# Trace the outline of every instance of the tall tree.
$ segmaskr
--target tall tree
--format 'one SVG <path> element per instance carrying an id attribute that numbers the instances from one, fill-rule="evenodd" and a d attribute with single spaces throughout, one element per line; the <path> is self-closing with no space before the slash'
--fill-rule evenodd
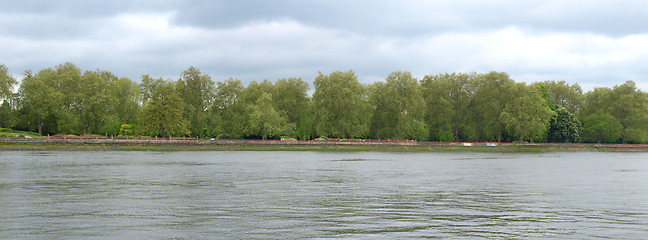
<path id="1" fill-rule="evenodd" d="M 412 77 L 411 73 L 407 72 L 392 72 L 386 79 L 385 83 L 376 83 L 371 88 L 370 100 L 378 110 L 374 113 L 372 123 L 372 135 L 380 137 L 403 139 L 413 139 L 426 140 L 428 135 L 428 131 L 423 120 L 425 108 L 425 103 L 422 94 L 420 85 L 417 79 Z"/>
<path id="2" fill-rule="evenodd" d="M 376 82 L 369 86 L 369 93 L 368 95 L 370 103 L 379 111 L 374 111 L 370 124 L 369 137 L 376 139 L 392 139 L 396 138 L 396 131 L 395 127 L 397 124 L 396 118 L 397 120 L 396 112 L 392 111 L 382 111 L 382 109 L 396 109 L 397 107 L 396 101 L 388 96 L 388 90 L 384 82 Z"/>
<path id="3" fill-rule="evenodd" d="M 579 117 L 583 118 L 586 116 L 597 113 L 601 113 L 608 112 L 611 105 L 613 93 L 611 88 L 605 87 L 598 87 L 590 91 L 585 94 L 583 98 L 583 104 L 580 111 L 578 112 Z"/>
<path id="4" fill-rule="evenodd" d="M 0 128 L 14 128 L 15 125 L 17 120 L 16 114 L 16 110 L 10 105 L 8 101 L 5 101 L 0 104 Z"/>
<path id="5" fill-rule="evenodd" d="M 60 109 L 57 115 L 57 132 L 65 134 L 82 134 L 81 111 L 80 107 L 83 100 L 84 91 L 82 83 L 82 70 L 72 63 L 66 62 L 66 63 L 57 65 L 55 68 L 55 75 L 53 79 L 49 79 L 53 85 L 53 90 L 61 94 Z"/>
<path id="6" fill-rule="evenodd" d="M 15 111 L 9 102 L 13 101 L 14 94 L 13 92 L 13 88 L 17 83 L 16 79 L 10 74 L 9 75 L 8 69 L 4 64 L 0 64 L 0 127 L 13 127 L 14 123 L 15 115 Z"/>
<path id="7" fill-rule="evenodd" d="M 351 70 L 345 72 L 338 71 L 325 75 L 320 72 L 314 81 L 315 89 L 313 96 L 316 112 L 316 130 L 319 136 L 345 138 L 356 138 L 365 137 L 368 133 L 369 129 L 370 111 L 367 101 L 367 89 L 358 80 L 354 72 Z"/>
<path id="8" fill-rule="evenodd" d="M 142 88 L 146 97 L 143 106 L 140 117 L 140 128 L 143 134 L 153 136 L 159 136 L 163 137 L 170 136 L 179 136 L 188 135 L 190 132 L 188 128 L 189 122 L 183 117 L 184 104 L 175 87 L 175 83 L 161 79 L 153 79 L 147 75 L 142 76 Z"/>
<path id="9" fill-rule="evenodd" d="M 633 81 L 626 81 L 624 84 L 618 85 L 613 88 L 612 105 L 609 110 L 610 114 L 619 120 L 623 127 L 622 143 L 630 142 L 635 143 L 644 143 L 648 142 L 648 129 L 645 127 L 648 126 L 648 95 L 638 89 Z"/>
<path id="10" fill-rule="evenodd" d="M 115 98 L 112 91 L 113 89 L 113 85 L 118 78 L 110 72 L 97 70 L 98 71 L 86 71 L 81 78 L 78 87 L 79 91 L 75 102 L 74 112 L 79 115 L 81 127 L 81 133 L 84 135 L 88 133 L 97 133 L 108 120 L 110 118 L 110 114 L 114 113 L 114 109 L 113 109 Z"/>
<path id="11" fill-rule="evenodd" d="M 548 97 L 552 104 L 561 106 L 565 108 L 568 112 L 572 113 L 576 113 L 580 110 L 583 100 L 583 92 L 581 87 L 577 84 L 572 84 L 570 85 L 564 81 L 544 81 L 532 84 L 535 86 L 542 86 L 547 91 Z"/>
<path id="12" fill-rule="evenodd" d="M 246 135 L 251 136 L 259 136 L 263 139 L 267 139 L 269 137 L 274 137 L 279 136 L 285 133 L 288 127 L 288 121 L 278 113 L 272 105 L 272 97 L 270 93 L 263 93 L 257 100 L 255 104 L 248 105 L 248 124 L 246 127 Z"/>
<path id="13" fill-rule="evenodd" d="M 503 110 L 514 98 L 514 93 L 517 89 L 514 81 L 510 78 L 508 74 L 501 72 L 490 72 L 487 74 L 480 75 L 475 84 L 475 92 L 470 104 L 470 112 L 473 113 L 473 119 L 475 123 L 477 138 L 481 141 L 494 141 L 502 142 L 505 131 L 505 124 L 501 121 L 500 116 Z"/>
<path id="14" fill-rule="evenodd" d="M 17 83 L 16 79 L 10 74 L 9 75 L 8 69 L 4 64 L 0 64 L 0 102 L 8 100 L 9 98 L 13 96 L 13 88 Z"/>
<path id="15" fill-rule="evenodd" d="M 53 82 L 56 76 L 56 72 L 50 68 L 40 70 L 35 76 L 31 71 L 25 71 L 25 76 L 22 81 L 19 91 L 21 98 L 21 105 L 24 111 L 26 111 L 30 119 L 34 119 L 36 123 L 36 128 L 39 134 L 44 134 L 43 130 L 44 120 L 51 116 L 57 115 L 61 109 L 60 103 L 63 97 L 59 91 L 54 91 Z"/>
<path id="16" fill-rule="evenodd" d="M 500 118 L 509 134 L 517 137 L 519 141 L 532 141 L 543 135 L 549 126 L 552 117 L 556 114 L 546 105 L 546 101 L 542 97 L 537 88 L 533 87 L 529 87 L 524 83 L 517 83 L 512 101 L 508 101 L 501 113 Z"/>
<path id="17" fill-rule="evenodd" d="M 215 84 L 209 75 L 201 73 L 199 69 L 192 66 L 183 72 L 180 78 L 177 82 L 177 88 L 185 104 L 185 115 L 190 123 L 192 135 L 202 138 L 206 120 L 207 111 L 212 107 L 215 97 Z"/>
<path id="18" fill-rule="evenodd" d="M 258 100 L 265 94 L 269 94 L 267 100 L 270 101 L 268 106 L 272 106 L 272 101 L 271 97 L 274 90 L 274 86 L 273 83 L 267 80 L 259 82 L 253 81 L 245 88 L 243 90 L 240 96 L 240 100 L 241 108 L 239 113 L 243 118 L 242 125 L 243 125 L 241 130 L 244 137 L 250 137 L 252 138 L 259 137 L 259 135 L 250 135 L 251 132 L 249 128 L 254 124 L 250 118 L 252 106 L 257 105 Z"/>
<path id="19" fill-rule="evenodd" d="M 645 127 L 648 123 L 648 95 L 637 89 L 634 81 L 628 81 L 623 84 L 615 86 L 613 89 L 607 88 L 597 88 L 585 94 L 583 106 L 580 115 L 585 117 L 594 114 L 608 114 L 612 116 L 620 122 L 622 126 L 621 142 L 645 143 L 648 142 L 648 131 Z"/>
<path id="20" fill-rule="evenodd" d="M 315 134 L 315 122 L 314 115 L 315 117 L 314 109 L 314 105 L 312 101 L 308 101 L 302 111 L 302 115 L 300 118 L 298 125 L 298 138 L 301 140 L 311 140 L 316 137 Z"/>
<path id="21" fill-rule="evenodd" d="M 474 131 L 469 109 L 468 108 L 472 97 L 476 79 L 480 76 L 475 73 L 456 73 L 448 74 L 430 75 L 425 76 L 421 83 L 426 104 L 426 112 L 425 119 L 427 124 L 430 128 L 430 137 L 433 140 L 446 141 L 459 141 L 474 140 Z"/>
<path id="22" fill-rule="evenodd" d="M 309 100 L 307 93 L 309 86 L 308 84 L 300 78 L 291 78 L 285 79 L 279 79 L 274 85 L 274 90 L 272 96 L 273 104 L 278 112 L 290 123 L 292 123 L 296 126 L 300 125 L 301 119 L 305 114 Z"/>
<path id="23" fill-rule="evenodd" d="M 210 118 L 216 126 L 212 131 L 213 136 L 241 138 L 243 135 L 243 129 L 246 116 L 244 115 L 245 109 L 244 105 L 241 100 L 244 87 L 240 80 L 230 78 L 225 81 L 217 83 L 217 87 L 215 104 L 212 110 L 212 117 Z"/>
<path id="24" fill-rule="evenodd" d="M 127 124 L 132 123 L 136 120 L 137 114 L 139 110 L 139 104 L 141 101 L 141 93 L 140 86 L 135 82 L 128 78 L 119 78 L 114 86 L 114 94 L 116 98 L 115 106 L 115 110 L 121 126 L 121 124 Z"/>

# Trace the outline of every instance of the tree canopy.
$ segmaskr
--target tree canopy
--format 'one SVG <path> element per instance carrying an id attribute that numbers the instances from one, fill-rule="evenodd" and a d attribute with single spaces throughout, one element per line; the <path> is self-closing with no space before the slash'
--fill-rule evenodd
<path id="1" fill-rule="evenodd" d="M 369 131 L 369 125 L 370 113 L 367 101 L 367 91 L 365 86 L 359 82 L 357 77 L 353 71 L 344 72 L 338 71 L 325 75 L 320 72 L 314 81 L 315 89 L 313 96 L 313 101 L 315 105 L 316 126 L 316 130 L 321 136 L 338 138 L 359 138 L 366 137 Z"/>
<path id="2" fill-rule="evenodd" d="M 648 143 L 648 94 L 638 89 L 632 80 L 612 87 L 598 87 L 584 94 L 579 84 L 569 84 L 564 81 L 546 81 L 529 84 L 516 82 L 505 72 L 472 73 L 448 73 L 424 76 L 421 80 L 404 71 L 391 72 L 384 80 L 364 85 L 352 70 L 318 74 L 313 81 L 314 90 L 309 97 L 310 85 L 300 78 L 284 78 L 276 80 L 253 81 L 246 86 L 239 80 L 232 78 L 214 82 L 209 75 L 192 66 L 180 73 L 178 79 L 164 79 L 143 75 L 138 82 L 114 74 L 105 70 L 82 70 L 70 62 L 35 71 L 25 70 L 20 85 L 4 65 L 0 65 L 0 126 L 45 134 L 183 136 L 203 138 L 256 138 L 265 139 L 296 138 L 300 139 L 337 138 L 407 139 L 416 140 L 445 141 L 621 142 L 626 143 Z"/>

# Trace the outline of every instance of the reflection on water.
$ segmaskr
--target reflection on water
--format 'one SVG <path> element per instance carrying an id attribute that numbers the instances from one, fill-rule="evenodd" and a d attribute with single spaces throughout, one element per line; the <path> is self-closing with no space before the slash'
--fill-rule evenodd
<path id="1" fill-rule="evenodd" d="M 0 238 L 37 239 L 68 238 L 149 238 L 194 239 L 199 238 L 245 239 L 342 238 L 365 239 L 388 238 L 563 238 L 579 239 L 602 238 L 644 238 L 648 232 L 648 153 L 556 153 L 534 154 L 492 153 L 330 153 L 308 152 L 176 152 L 172 153 L 140 152 L 0 152 Z"/>

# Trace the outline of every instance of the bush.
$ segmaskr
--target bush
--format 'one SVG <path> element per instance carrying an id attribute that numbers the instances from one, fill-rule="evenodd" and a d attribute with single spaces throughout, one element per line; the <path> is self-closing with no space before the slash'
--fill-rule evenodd
<path id="1" fill-rule="evenodd" d="M 216 139 L 231 139 L 231 136 L 230 135 L 225 133 L 222 133 L 218 135 L 217 134 Z"/>
<path id="2" fill-rule="evenodd" d="M 623 131 L 623 127 L 619 120 L 611 115 L 607 114 L 592 114 L 585 117 L 583 123 L 583 140 L 587 142 L 608 143 L 614 143 L 618 142 L 622 135 Z"/>
<path id="3" fill-rule="evenodd" d="M 453 132 L 451 131 L 440 131 L 438 134 L 438 140 L 444 142 L 453 142 L 455 141 L 455 137 Z"/>
<path id="4" fill-rule="evenodd" d="M 120 127 L 119 132 L 119 136 L 132 136 L 134 132 L 133 127 L 132 125 L 128 124 L 122 124 Z"/>

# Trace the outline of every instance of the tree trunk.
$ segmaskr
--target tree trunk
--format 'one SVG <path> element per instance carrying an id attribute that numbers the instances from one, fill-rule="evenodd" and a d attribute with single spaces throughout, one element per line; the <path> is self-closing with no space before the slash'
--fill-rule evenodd
<path id="1" fill-rule="evenodd" d="M 42 118 L 39 116 L 37 120 L 37 126 L 39 135 L 43 136 L 42 135 Z"/>
<path id="2" fill-rule="evenodd" d="M 163 124 L 161 124 L 160 127 L 161 133 L 161 137 L 165 137 L 165 129 Z"/>

